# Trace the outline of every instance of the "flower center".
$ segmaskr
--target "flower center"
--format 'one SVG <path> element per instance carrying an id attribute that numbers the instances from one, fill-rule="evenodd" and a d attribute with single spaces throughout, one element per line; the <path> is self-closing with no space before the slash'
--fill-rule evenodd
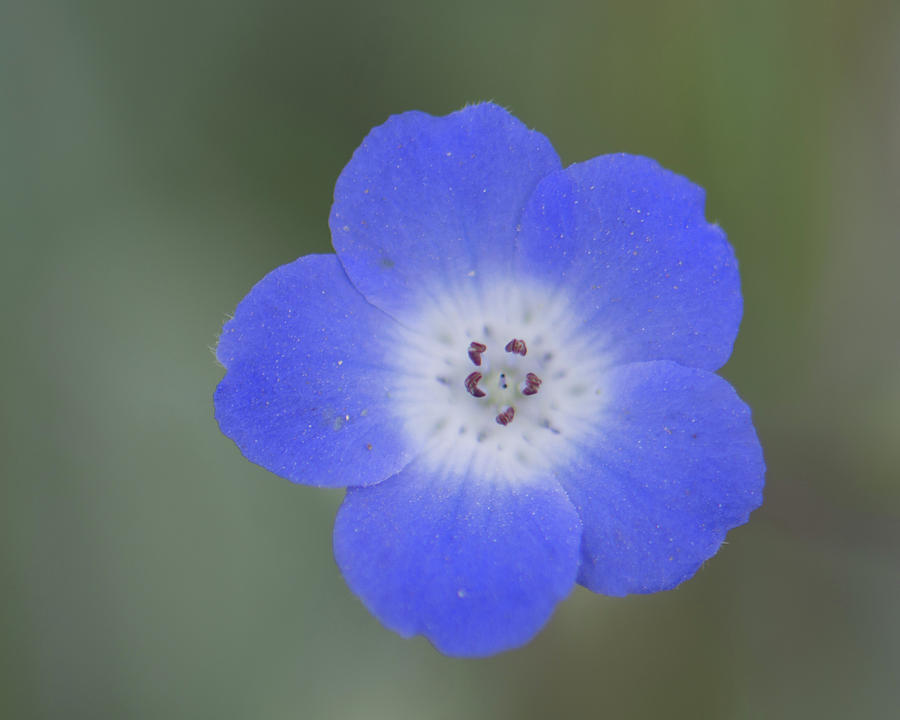
<path id="1" fill-rule="evenodd" d="M 511 362 L 509 358 L 502 358 L 495 370 L 491 373 L 485 358 L 488 346 L 484 343 L 472 341 L 468 349 L 468 356 L 474 365 L 483 367 L 483 371 L 477 370 L 470 373 L 464 381 L 465 390 L 491 412 L 498 408 L 495 420 L 500 426 L 507 426 L 514 420 L 516 413 L 516 403 L 537 393 L 543 381 L 533 372 L 523 370 L 518 363 Z M 504 347 L 504 353 L 524 358 L 527 354 L 527 346 L 524 340 L 513 338 Z"/>
<path id="2" fill-rule="evenodd" d="M 407 430 L 411 449 L 433 466 L 433 470 L 518 482 L 531 477 L 546 477 L 555 465 L 572 452 L 591 427 L 604 404 L 603 378 L 608 356 L 596 337 L 584 335 L 576 310 L 565 295 L 513 280 L 469 293 L 456 293 L 423 301 L 420 319 L 404 326 L 390 344 L 389 361 L 397 367 L 397 383 L 389 392 L 398 415 Z"/>

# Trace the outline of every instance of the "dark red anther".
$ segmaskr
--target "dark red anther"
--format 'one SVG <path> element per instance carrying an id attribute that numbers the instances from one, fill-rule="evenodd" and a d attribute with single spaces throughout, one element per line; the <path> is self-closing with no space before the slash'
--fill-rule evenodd
<path id="1" fill-rule="evenodd" d="M 487 350 L 486 345 L 478 342 L 472 341 L 468 349 L 468 355 L 470 359 L 476 366 L 480 366 L 482 362 L 481 354 Z"/>
<path id="2" fill-rule="evenodd" d="M 486 394 L 484 391 L 477 387 L 478 383 L 482 378 L 482 374 L 476 371 L 471 373 L 465 380 L 465 386 L 467 391 L 476 398 L 484 397 Z"/>
<path id="3" fill-rule="evenodd" d="M 506 426 L 512 421 L 515 415 L 515 407 L 509 406 L 499 414 L 495 418 L 497 423 L 501 425 Z"/>
<path id="4" fill-rule="evenodd" d="M 507 343 L 504 351 L 525 356 L 527 352 L 526 344 L 524 340 L 516 339 L 514 338 Z"/>
<path id="5" fill-rule="evenodd" d="M 542 383 L 541 379 L 533 373 L 529 372 L 526 377 L 522 391 L 523 395 L 533 395 L 537 393 L 539 387 Z"/>

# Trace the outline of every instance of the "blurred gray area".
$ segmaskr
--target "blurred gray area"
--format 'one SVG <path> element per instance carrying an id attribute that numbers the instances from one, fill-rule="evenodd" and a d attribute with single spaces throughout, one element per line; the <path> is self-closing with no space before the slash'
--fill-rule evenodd
<path id="1" fill-rule="evenodd" d="M 0 4 L 0 289 L 3 315 L 0 534 L 0 716 L 11 718 L 807 718 L 890 718 L 900 702 L 900 300 L 900 4 L 893 2 L 474 2 L 443 3 L 37 2 Z M 335 178 L 367 131 L 393 113 L 416 108 L 440 115 L 480 99 L 495 99 L 552 140 L 566 164 L 616 150 L 649 155 L 708 188 L 708 215 L 726 229 L 741 261 L 747 313 L 726 375 L 753 408 L 769 466 L 766 504 L 690 582 L 669 593 L 615 600 L 576 590 L 537 639 L 524 649 L 477 662 L 443 658 L 422 639 L 403 640 L 381 627 L 344 585 L 331 557 L 331 523 L 342 492 L 296 487 L 245 461 L 212 420 L 211 394 L 222 373 L 209 351 L 227 314 L 264 273 L 305 253 L 331 250 L 326 222 Z"/>

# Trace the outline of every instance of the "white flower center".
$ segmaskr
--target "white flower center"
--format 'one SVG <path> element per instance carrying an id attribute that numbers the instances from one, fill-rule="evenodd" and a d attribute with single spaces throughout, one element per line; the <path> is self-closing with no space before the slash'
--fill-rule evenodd
<path id="1" fill-rule="evenodd" d="M 524 480 L 545 475 L 566 458 L 587 435 L 595 432 L 605 403 L 604 370 L 610 364 L 602 341 L 580 322 L 568 298 L 530 283 L 511 280 L 489 284 L 489 289 L 462 291 L 424 300 L 418 321 L 403 328 L 392 344 L 390 359 L 397 367 L 398 381 L 392 396 L 413 448 L 433 471 L 455 473 L 486 479 Z"/>

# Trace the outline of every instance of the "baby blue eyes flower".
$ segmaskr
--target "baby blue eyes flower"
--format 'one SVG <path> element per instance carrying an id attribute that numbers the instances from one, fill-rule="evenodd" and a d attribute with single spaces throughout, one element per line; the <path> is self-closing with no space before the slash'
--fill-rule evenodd
<path id="1" fill-rule="evenodd" d="M 348 488 L 334 528 L 334 554 L 347 583 L 381 622 L 404 636 L 422 633 L 445 654 L 485 656 L 525 644 L 577 582 L 596 592 L 614 596 L 670 589 L 691 576 L 761 502 L 764 463 L 748 408 L 716 371 L 730 355 L 743 309 L 736 260 L 723 232 L 705 220 L 703 190 L 645 157 L 609 154 L 564 169 L 548 140 L 493 104 L 480 104 L 440 118 L 413 111 L 392 118 L 369 134 L 338 179 L 330 221 L 335 255 L 308 255 L 270 273 L 252 289 L 223 329 L 216 355 L 228 371 L 215 393 L 216 418 L 247 458 L 296 483 Z"/>

